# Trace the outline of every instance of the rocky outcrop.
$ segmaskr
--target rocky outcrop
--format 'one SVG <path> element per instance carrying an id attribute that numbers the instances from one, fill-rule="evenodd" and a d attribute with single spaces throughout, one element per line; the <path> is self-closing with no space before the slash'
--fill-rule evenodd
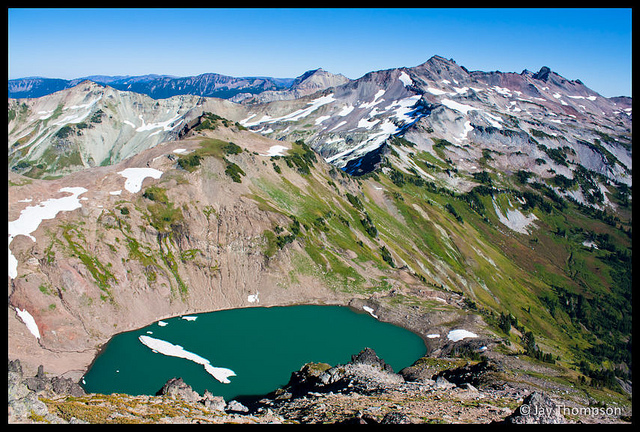
<path id="1" fill-rule="evenodd" d="M 504 423 L 507 424 L 561 424 L 568 423 L 560 411 L 558 405 L 545 393 L 535 391 L 524 399 L 523 404 L 518 407 L 514 413 L 505 418 Z"/>
<path id="2" fill-rule="evenodd" d="M 76 383 L 69 379 L 55 376 L 50 378 L 46 376 L 43 367 L 39 366 L 38 373 L 33 377 L 24 377 L 20 360 L 8 360 L 8 417 L 9 423 L 19 423 L 39 421 L 50 423 L 58 423 L 63 422 L 60 418 L 49 412 L 47 406 L 39 399 L 39 395 L 46 395 L 52 397 L 67 396 L 78 397 L 86 394 L 84 390 Z M 82 423 L 73 418 L 72 423 Z"/>
<path id="3" fill-rule="evenodd" d="M 316 364 L 312 363 L 304 365 L 299 371 L 293 373 L 288 384 L 283 389 L 279 389 L 275 394 L 276 398 L 283 399 L 300 396 L 312 392 L 340 392 L 344 393 L 355 392 L 363 394 L 371 394 L 381 391 L 386 387 L 400 384 L 405 380 L 399 375 L 394 373 L 391 367 L 378 357 L 374 350 L 367 348 L 353 356 L 349 363 L 332 367 L 324 363 Z"/>

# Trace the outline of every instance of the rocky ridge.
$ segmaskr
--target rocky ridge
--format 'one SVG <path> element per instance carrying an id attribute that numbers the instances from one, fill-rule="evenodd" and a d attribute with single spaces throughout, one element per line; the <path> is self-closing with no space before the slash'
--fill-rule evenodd
<path id="1" fill-rule="evenodd" d="M 221 423 L 250 424 L 401 424 L 436 423 L 507 424 L 628 423 L 630 419 L 629 407 L 608 410 L 589 408 L 589 401 L 577 395 L 551 391 L 552 396 L 520 382 L 506 381 L 493 361 L 473 362 L 451 369 L 441 369 L 459 364 L 461 360 L 441 360 L 438 373 L 429 378 L 414 380 L 403 370 L 396 374 L 369 348 L 355 355 L 348 364 L 334 365 L 309 363 L 293 373 L 288 384 L 268 395 L 243 402 L 225 400 L 208 392 L 201 396 L 180 378 L 172 378 L 153 396 L 141 396 L 85 394 L 70 387 L 56 387 L 57 378 L 46 378 L 41 368 L 35 378 L 24 378 L 18 361 L 9 361 L 9 423 L 92 423 L 217 424 Z M 456 384 L 442 377 L 446 373 Z M 580 409 L 589 415 L 577 415 Z"/>

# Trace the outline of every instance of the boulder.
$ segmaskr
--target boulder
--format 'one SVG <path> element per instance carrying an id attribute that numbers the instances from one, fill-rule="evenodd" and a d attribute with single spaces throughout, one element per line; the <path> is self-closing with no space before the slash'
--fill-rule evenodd
<path id="1" fill-rule="evenodd" d="M 205 407 L 210 411 L 224 411 L 226 404 L 224 398 L 221 396 L 215 396 L 206 389 L 203 399 L 201 401 Z"/>
<path id="2" fill-rule="evenodd" d="M 235 400 L 231 400 L 226 406 L 225 410 L 228 412 L 244 413 L 248 413 L 249 409 L 241 403 Z"/>

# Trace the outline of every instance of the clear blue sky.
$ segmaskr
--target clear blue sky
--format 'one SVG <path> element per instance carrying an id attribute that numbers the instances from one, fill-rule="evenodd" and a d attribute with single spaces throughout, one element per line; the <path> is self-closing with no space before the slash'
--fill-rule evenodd
<path id="1" fill-rule="evenodd" d="M 435 54 L 451 59 L 470 70 L 517 72 L 527 69 L 534 71 L 546 66 L 568 79 L 578 79 L 604 96 L 631 95 L 632 8 L 592 9 L 410 9 L 400 8 L 366 9 L 362 8 L 290 9 L 99 9 L 9 9 L 8 13 L 8 79 L 33 76 L 71 79 L 91 75 L 139 75 L 152 73 L 185 76 L 211 72 L 234 76 L 268 76 L 293 78 L 318 67 L 356 79 L 373 70 L 417 66 Z"/>

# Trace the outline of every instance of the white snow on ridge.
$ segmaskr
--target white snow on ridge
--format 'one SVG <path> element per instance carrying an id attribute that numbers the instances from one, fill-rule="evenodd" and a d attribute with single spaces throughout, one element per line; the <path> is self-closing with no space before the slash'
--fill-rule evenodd
<path id="1" fill-rule="evenodd" d="M 136 128 L 136 132 L 148 131 L 153 129 L 160 128 L 164 131 L 169 131 L 173 129 L 182 122 L 182 120 L 174 125 L 170 127 L 169 125 L 181 118 L 180 113 L 174 117 L 168 120 L 161 122 L 151 123 L 147 125 L 143 119 L 142 115 L 139 115 L 142 125 Z"/>
<path id="2" fill-rule="evenodd" d="M 141 190 L 143 180 L 147 177 L 151 177 L 155 179 L 159 179 L 162 176 L 163 172 L 159 170 L 152 168 L 128 168 L 117 173 L 126 178 L 125 185 L 125 189 L 132 193 L 135 193 Z"/>
<path id="3" fill-rule="evenodd" d="M 404 85 L 405 87 L 413 84 L 413 82 L 412 80 L 406 72 L 402 71 L 398 78 Z"/>
<path id="4" fill-rule="evenodd" d="M 186 350 L 181 346 L 172 344 L 166 341 L 142 335 L 138 339 L 146 346 L 153 350 L 165 355 L 182 358 L 195 362 L 195 363 L 203 365 L 206 371 L 219 381 L 226 384 L 230 383 L 229 377 L 236 376 L 235 372 L 233 370 L 225 368 L 215 367 L 210 364 L 210 361 L 196 354 Z"/>
<path id="5" fill-rule="evenodd" d="M 25 235 L 35 242 L 37 240 L 30 234 L 35 231 L 43 220 L 54 219 L 59 211 L 71 211 L 81 207 L 80 201 L 78 197 L 88 190 L 82 187 L 64 187 L 58 191 L 71 193 L 71 195 L 56 199 L 54 198 L 44 201 L 37 205 L 33 206 L 29 206 L 22 210 L 18 219 L 9 222 L 9 233 L 8 240 L 9 246 L 16 235 Z M 18 262 L 11 252 L 9 247 L 9 275 L 13 280 L 17 275 L 17 268 Z"/>
<path id="6" fill-rule="evenodd" d="M 262 123 L 272 123 L 280 121 L 296 121 L 307 116 L 318 109 L 322 106 L 335 101 L 333 94 L 329 94 L 318 98 L 308 103 L 307 108 L 299 109 L 291 113 L 281 117 L 273 118 L 268 115 L 264 115 L 260 120 L 252 122 L 248 121 L 257 114 L 252 114 L 247 118 L 239 122 L 242 126 L 248 127 L 255 126 Z"/>

